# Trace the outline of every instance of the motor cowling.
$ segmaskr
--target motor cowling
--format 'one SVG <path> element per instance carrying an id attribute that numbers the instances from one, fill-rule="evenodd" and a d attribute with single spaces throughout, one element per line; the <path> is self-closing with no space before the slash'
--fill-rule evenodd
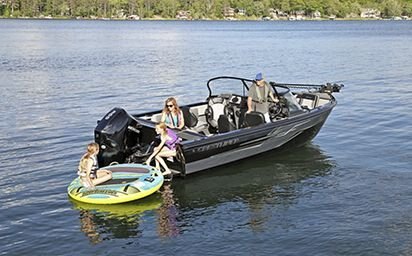
<path id="1" fill-rule="evenodd" d="M 124 163 L 128 154 L 129 149 L 134 145 L 136 145 L 138 138 L 135 137 L 138 135 L 130 136 L 128 127 L 138 127 L 137 121 L 122 108 L 114 108 L 106 114 L 98 123 L 95 129 L 95 142 L 100 145 L 100 151 L 98 157 L 98 162 L 101 167 L 109 165 L 114 162 Z"/>

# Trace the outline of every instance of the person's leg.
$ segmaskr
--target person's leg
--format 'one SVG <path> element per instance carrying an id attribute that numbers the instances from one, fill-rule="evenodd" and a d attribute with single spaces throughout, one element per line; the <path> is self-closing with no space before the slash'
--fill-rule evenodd
<path id="1" fill-rule="evenodd" d="M 174 150 L 170 150 L 166 148 L 163 149 L 157 154 L 156 159 L 162 166 L 165 170 L 164 175 L 170 174 L 171 172 L 167 165 L 163 159 L 164 158 L 172 157 L 176 156 L 176 152 Z"/>
<path id="2" fill-rule="evenodd" d="M 269 113 L 264 113 L 264 115 L 266 123 L 271 123 L 271 121 Z"/>
<path id="3" fill-rule="evenodd" d="M 98 178 L 106 176 L 109 176 L 111 179 L 112 175 L 112 172 L 108 170 L 104 169 L 100 169 L 96 171 L 97 178 Z"/>
<path id="4" fill-rule="evenodd" d="M 153 150 L 153 152 L 156 152 L 158 149 L 158 147 L 154 147 Z M 150 165 L 151 165 L 151 163 L 154 159 L 155 161 L 155 157 L 153 157 L 150 162 L 150 163 L 147 164 Z M 156 164 L 155 167 L 158 168 L 158 164 L 156 160 L 155 163 Z"/>
<path id="5" fill-rule="evenodd" d="M 93 179 L 92 180 L 93 184 L 96 185 L 103 183 L 111 179 L 112 179 L 112 173 L 110 171 L 106 170 L 98 170 L 96 174 L 97 174 L 97 178 Z"/>
<path id="6" fill-rule="evenodd" d="M 161 156 L 157 155 L 156 158 L 157 160 L 160 164 L 165 170 L 163 173 L 163 175 L 166 175 L 171 173 L 171 172 L 167 165 Z"/>
<path id="7" fill-rule="evenodd" d="M 90 188 L 93 187 L 93 184 L 90 183 L 86 178 L 87 177 L 82 177 L 80 180 L 82 185 L 86 188 Z"/>

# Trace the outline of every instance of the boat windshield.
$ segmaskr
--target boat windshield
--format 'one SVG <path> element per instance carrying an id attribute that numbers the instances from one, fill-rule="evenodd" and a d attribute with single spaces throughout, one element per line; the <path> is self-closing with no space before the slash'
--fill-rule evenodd
<path id="1" fill-rule="evenodd" d="M 209 96 L 215 95 L 228 94 L 226 93 L 241 95 L 241 96 L 245 96 L 248 94 L 248 90 L 254 81 L 246 79 L 241 78 L 231 77 L 216 77 L 211 79 L 207 82 L 207 86 L 209 91 Z"/>

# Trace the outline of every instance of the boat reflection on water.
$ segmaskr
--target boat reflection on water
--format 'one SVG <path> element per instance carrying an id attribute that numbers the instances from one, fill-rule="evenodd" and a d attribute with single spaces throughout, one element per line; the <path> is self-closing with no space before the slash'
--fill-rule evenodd
<path id="1" fill-rule="evenodd" d="M 194 222 L 193 216 L 199 214 L 190 214 L 190 212 L 202 211 L 206 209 L 216 209 L 220 207 L 220 211 L 229 212 L 237 211 L 246 212 L 249 217 L 248 226 L 256 232 L 263 231 L 271 215 L 276 214 L 276 208 L 281 212 L 297 202 L 299 198 L 306 195 L 309 186 L 320 186 L 325 183 L 321 181 L 322 177 L 329 175 L 335 168 L 334 160 L 323 154 L 319 148 L 311 143 L 297 148 L 293 146 L 270 152 L 266 154 L 246 159 L 230 165 L 188 177 L 184 180 L 174 180 L 174 196 L 179 205 L 179 211 L 184 214 L 179 218 L 179 222 L 182 227 L 190 225 Z M 232 217 L 234 223 L 244 220 L 235 220 L 236 212 Z M 287 225 L 285 221 L 280 221 L 278 225 Z"/>
<path id="2" fill-rule="evenodd" d="M 308 144 L 298 148 L 294 146 L 246 159 L 227 166 L 216 168 L 208 172 L 199 173 L 183 179 L 174 179 L 171 183 L 167 183 L 156 193 L 149 197 L 129 204 L 109 205 L 91 205 L 73 202 L 74 207 L 79 210 L 82 230 L 93 243 L 113 238 L 141 237 L 143 230 L 139 230 L 139 220 L 147 215 L 151 215 L 159 237 L 164 238 L 174 237 L 185 232 L 185 228 L 192 225 L 197 212 L 207 208 L 226 207 L 224 203 L 240 202 L 245 211 L 249 212 L 250 217 L 249 224 L 251 229 L 258 231 L 263 229 L 267 213 L 267 208 L 280 207 L 287 207 L 295 203 L 299 197 L 303 195 L 304 187 L 313 184 L 320 185 L 319 179 L 329 174 L 335 165 L 333 160 L 324 155 L 318 147 L 312 144 Z"/>
<path id="3" fill-rule="evenodd" d="M 139 223 L 140 219 L 146 212 L 155 210 L 161 207 L 162 201 L 161 196 L 156 194 L 142 200 L 129 203 L 109 205 L 98 205 L 83 203 L 70 199 L 74 209 L 79 210 L 80 228 L 83 233 L 87 236 L 92 244 L 96 244 L 106 239 L 117 238 L 139 237 L 142 232 L 139 228 Z"/>
<path id="4" fill-rule="evenodd" d="M 274 151 L 261 155 L 243 160 L 231 165 L 217 168 L 207 173 L 201 173 L 188 177 L 183 180 L 177 179 L 173 181 L 174 195 L 178 200 L 180 207 L 206 207 L 223 202 L 238 200 L 248 201 L 252 204 L 259 204 L 259 202 L 276 203 L 285 203 L 285 201 L 291 201 L 299 196 L 299 189 L 302 185 L 302 181 L 312 178 L 319 178 L 323 176 L 328 175 L 335 166 L 334 161 L 322 153 L 316 145 L 309 144 L 297 148 L 293 146 Z"/>

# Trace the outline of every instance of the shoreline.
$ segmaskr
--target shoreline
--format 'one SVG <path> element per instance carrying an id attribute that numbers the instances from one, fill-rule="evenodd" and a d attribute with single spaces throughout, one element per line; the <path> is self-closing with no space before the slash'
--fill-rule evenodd
<path id="1" fill-rule="evenodd" d="M 295 20 L 293 19 L 271 19 L 269 20 L 252 18 L 250 19 L 209 19 L 211 18 L 203 19 L 187 19 L 165 18 L 153 18 L 135 19 L 113 18 L 92 18 L 60 17 L 1 17 L 0 15 L 0 19 L 8 20 L 76 20 L 99 21 L 135 21 L 133 22 L 142 21 L 182 21 L 186 22 L 207 21 L 216 21 L 239 22 L 247 21 L 266 22 L 280 22 L 289 21 L 294 22 L 317 21 L 408 21 L 412 20 L 411 18 L 406 19 L 386 18 L 373 19 L 371 18 L 320 18 L 314 19 L 312 18 Z"/>

